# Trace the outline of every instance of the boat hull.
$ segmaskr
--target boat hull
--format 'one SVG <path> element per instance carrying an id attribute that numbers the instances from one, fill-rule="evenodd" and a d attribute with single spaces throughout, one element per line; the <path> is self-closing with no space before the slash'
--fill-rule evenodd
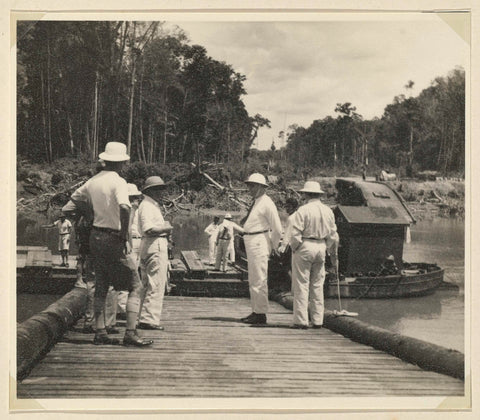
<path id="1" fill-rule="evenodd" d="M 342 277 L 338 286 L 334 276 L 328 274 L 324 286 L 324 295 L 328 298 L 337 298 L 339 289 L 341 298 L 369 298 L 373 299 L 402 298 L 427 295 L 432 293 L 443 283 L 444 271 L 435 264 L 421 263 L 410 264 L 405 263 L 408 274 L 367 276 L 360 276 L 348 278 Z M 289 254 L 282 256 L 272 256 L 269 261 L 269 289 L 291 287 L 291 263 Z M 247 260 L 241 237 L 235 238 L 237 264 L 246 270 Z"/>

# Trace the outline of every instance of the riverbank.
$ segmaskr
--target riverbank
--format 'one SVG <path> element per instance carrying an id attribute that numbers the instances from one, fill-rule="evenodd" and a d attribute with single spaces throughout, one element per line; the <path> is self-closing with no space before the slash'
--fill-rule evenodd
<path id="1" fill-rule="evenodd" d="M 225 175 L 225 169 L 220 166 L 208 166 L 202 171 L 194 171 L 190 165 L 166 165 L 156 168 L 135 163 L 126 168 L 124 175 L 128 182 L 136 183 L 140 187 L 147 176 L 158 173 L 164 178 L 168 185 L 164 202 L 166 215 L 172 216 L 176 213 L 190 214 L 198 212 L 205 214 L 222 214 L 222 212 L 244 213 L 250 200 L 243 180 L 237 180 Z M 17 162 L 17 227 L 21 230 L 29 225 L 41 223 L 55 219 L 73 191 L 95 173 L 95 165 L 76 159 L 62 159 L 50 165 L 30 164 L 23 161 Z M 403 198 L 417 220 L 439 217 L 464 217 L 465 209 L 465 182 L 460 180 L 448 180 L 424 181 L 411 179 L 388 182 Z M 269 194 L 282 211 L 287 196 L 295 196 L 303 184 L 303 180 L 290 179 L 286 181 L 279 177 L 272 177 L 269 190 Z M 336 204 L 335 177 L 331 176 L 311 177 L 319 182 L 326 193 L 322 200 L 327 204 L 332 206 Z M 213 180 L 212 183 L 204 174 L 208 172 Z"/>

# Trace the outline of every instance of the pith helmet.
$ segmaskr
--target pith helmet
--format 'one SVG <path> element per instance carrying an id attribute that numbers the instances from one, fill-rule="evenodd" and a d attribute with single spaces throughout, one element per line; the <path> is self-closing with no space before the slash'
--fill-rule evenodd
<path id="1" fill-rule="evenodd" d="M 389 255 L 386 259 L 388 261 L 395 261 L 394 257 L 393 255 Z"/>
<path id="2" fill-rule="evenodd" d="M 300 190 L 299 191 L 299 192 L 312 193 L 321 194 L 325 192 L 321 189 L 321 188 L 319 183 L 315 181 L 306 181 L 303 188 Z"/>
<path id="3" fill-rule="evenodd" d="M 142 194 L 138 189 L 136 185 L 131 183 L 129 183 L 127 184 L 128 190 L 128 195 L 131 196 L 139 196 Z"/>
<path id="4" fill-rule="evenodd" d="M 265 178 L 262 174 L 258 173 L 254 173 L 249 176 L 249 178 L 244 182 L 247 183 L 252 183 L 259 184 L 265 186 L 267 186 L 267 183 Z"/>
<path id="5" fill-rule="evenodd" d="M 229 220 L 232 219 L 232 215 L 230 213 L 226 213 L 224 217 L 224 218 Z"/>
<path id="6" fill-rule="evenodd" d="M 161 177 L 157 176 L 151 176 L 146 179 L 145 184 L 142 191 L 143 192 L 147 191 L 150 188 L 160 186 L 165 186 L 165 182 L 163 181 Z"/>
<path id="7" fill-rule="evenodd" d="M 99 155 L 99 158 L 105 161 L 118 162 L 122 161 L 126 161 L 130 159 L 130 157 L 127 153 L 127 149 L 125 144 L 118 142 L 108 142 L 105 147 L 105 151 Z"/>

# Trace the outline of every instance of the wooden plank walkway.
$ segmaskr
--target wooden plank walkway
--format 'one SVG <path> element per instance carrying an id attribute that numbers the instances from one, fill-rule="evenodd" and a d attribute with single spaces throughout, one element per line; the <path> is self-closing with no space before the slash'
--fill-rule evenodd
<path id="1" fill-rule="evenodd" d="M 74 326 L 17 388 L 17 398 L 110 398 L 173 397 L 322 397 L 345 396 L 448 396 L 464 394 L 464 382 L 447 376 L 423 370 L 385 353 L 354 342 L 329 330 L 295 330 L 290 328 L 292 312 L 272 301 L 267 327 L 252 327 L 239 322 L 239 318 L 250 312 L 249 300 L 241 298 L 168 297 L 164 300 L 164 332 L 141 331 L 141 335 L 155 339 L 153 347 L 140 349 L 120 346 L 93 346 L 93 335 L 80 334 L 81 325 Z"/>

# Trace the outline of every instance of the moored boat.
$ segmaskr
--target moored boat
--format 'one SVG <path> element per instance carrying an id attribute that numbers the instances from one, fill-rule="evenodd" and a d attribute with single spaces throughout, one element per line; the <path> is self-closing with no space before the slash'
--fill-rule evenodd
<path id="1" fill-rule="evenodd" d="M 436 264 L 422 262 L 413 264 L 403 261 L 403 245 L 409 236 L 409 227 L 415 220 L 400 196 L 386 184 L 378 182 L 370 182 L 345 178 L 336 180 L 338 206 L 333 209 L 340 238 L 339 251 L 339 282 L 332 274 L 328 273 L 329 265 L 328 257 L 326 263 L 327 273 L 324 290 L 326 297 L 337 297 L 339 293 L 341 298 L 396 298 L 426 295 L 434 292 L 443 282 L 444 270 Z M 288 253 L 283 255 L 272 255 L 269 261 L 269 287 L 290 282 L 291 257 Z M 247 261 L 242 238 L 237 236 L 235 240 L 237 263 L 246 269 Z M 387 274 L 382 272 L 382 266 L 387 258 L 394 258 L 396 270 Z"/>

